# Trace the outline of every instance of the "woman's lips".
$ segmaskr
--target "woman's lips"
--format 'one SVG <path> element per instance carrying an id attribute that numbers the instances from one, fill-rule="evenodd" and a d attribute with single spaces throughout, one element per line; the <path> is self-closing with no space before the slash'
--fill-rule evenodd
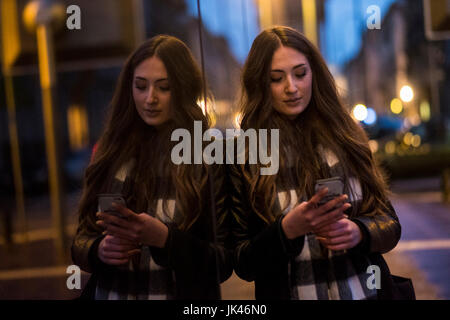
<path id="1" fill-rule="evenodd" d="M 144 111 L 148 116 L 153 117 L 158 116 L 161 112 L 161 110 L 152 110 L 144 109 Z"/>
<path id="2" fill-rule="evenodd" d="M 283 101 L 286 105 L 291 106 L 297 106 L 300 102 L 302 98 L 300 97 L 298 98 L 286 100 Z"/>

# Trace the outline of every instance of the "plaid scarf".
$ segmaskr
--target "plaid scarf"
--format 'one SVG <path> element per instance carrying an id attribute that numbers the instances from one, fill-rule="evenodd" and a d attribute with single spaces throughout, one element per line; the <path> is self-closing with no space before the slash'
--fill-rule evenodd
<path id="1" fill-rule="evenodd" d="M 150 246 L 142 246 L 140 255 L 133 257 L 127 266 L 111 268 L 103 272 L 99 273 L 95 294 L 95 299 L 104 300 L 167 300 L 174 299 L 175 295 L 175 276 L 173 271 L 157 264 L 152 255 Z M 150 209 L 146 212 L 154 212 L 154 216 L 165 223 L 171 223 L 177 215 L 175 200 L 170 198 L 167 202 L 168 215 L 163 213 L 163 200 L 161 197 L 157 202 L 156 212 Z M 120 169 L 115 176 L 111 189 L 111 193 L 122 193 L 123 187 L 130 179 L 129 174 L 135 162 L 129 162 Z M 168 179 L 162 179 L 157 183 L 169 183 Z"/>
<path id="2" fill-rule="evenodd" d="M 370 274 L 366 273 L 367 267 L 371 264 L 367 256 L 349 254 L 347 250 L 333 251 L 327 249 L 317 240 L 314 234 L 310 233 L 304 236 L 304 246 L 300 254 L 289 262 L 288 268 L 290 283 L 291 298 L 295 300 L 354 300 L 377 299 L 377 289 L 368 289 L 366 282 Z M 307 201 L 302 196 L 299 202 L 295 189 L 278 192 L 278 201 L 281 208 L 286 208 L 282 214 L 287 214 L 289 210 L 302 201 Z M 323 150 L 322 154 L 332 176 L 344 176 L 336 156 L 328 150 Z M 362 200 L 362 195 L 360 183 L 357 178 L 349 178 L 349 201 L 353 206 Z M 288 205 L 288 192 L 291 200 Z"/>

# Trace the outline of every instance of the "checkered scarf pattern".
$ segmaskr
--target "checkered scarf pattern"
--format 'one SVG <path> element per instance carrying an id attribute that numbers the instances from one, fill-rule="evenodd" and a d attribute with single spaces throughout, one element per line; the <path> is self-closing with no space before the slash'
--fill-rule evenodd
<path id="1" fill-rule="evenodd" d="M 175 298 L 175 275 L 173 271 L 157 264 L 152 255 L 150 246 L 142 246 L 140 255 L 133 257 L 127 266 L 116 268 L 111 268 L 106 271 L 99 274 L 95 294 L 95 299 L 102 300 L 170 300 Z M 158 199 L 155 215 L 158 219 L 165 223 L 170 223 L 178 216 L 175 204 L 175 200 L 171 199 L 167 201 L 167 215 L 163 213 L 163 199 Z M 111 190 L 114 193 L 121 193 L 123 187 L 128 181 L 133 162 L 130 162 L 122 167 L 116 174 Z M 169 181 L 161 181 L 161 183 L 168 183 Z M 155 210 L 148 210 L 149 213 Z"/>
<path id="2" fill-rule="evenodd" d="M 303 249 L 295 258 L 290 261 L 288 267 L 290 283 L 291 298 L 295 300 L 364 300 L 377 298 L 377 289 L 368 289 L 367 280 L 371 274 L 366 273 L 367 267 L 371 264 L 367 256 L 349 254 L 347 250 L 333 251 L 326 249 L 316 238 L 314 234 L 310 233 L 305 236 Z M 298 199 L 295 189 L 278 192 L 278 203 L 285 214 L 297 204 L 307 199 Z M 349 185 L 350 190 L 348 194 L 350 203 L 354 206 L 362 200 L 362 195 L 360 183 L 357 178 L 350 178 Z M 323 154 L 332 176 L 343 176 L 337 157 L 331 151 L 325 150 Z M 290 193 L 290 203 L 288 203 L 288 193 Z"/>

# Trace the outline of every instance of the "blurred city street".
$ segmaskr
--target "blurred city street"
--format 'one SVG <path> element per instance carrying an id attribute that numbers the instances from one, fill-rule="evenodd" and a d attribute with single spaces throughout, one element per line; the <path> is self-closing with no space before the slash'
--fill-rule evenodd
<path id="1" fill-rule="evenodd" d="M 393 195 L 391 199 L 402 224 L 402 237 L 396 248 L 385 256 L 392 273 L 406 277 L 412 278 L 418 299 L 450 299 L 450 233 L 450 204 L 442 204 L 439 188 L 440 182 L 439 178 L 427 178 L 423 179 L 393 181 L 392 185 Z M 81 291 L 76 289 L 69 290 L 66 285 L 67 278 L 71 275 L 66 273 L 67 267 L 73 263 L 69 259 L 63 264 L 57 262 L 53 242 L 51 238 L 51 219 L 47 200 L 43 197 L 28 201 L 27 214 L 29 224 L 34 227 L 28 231 L 28 243 L 24 242 L 23 237 L 16 233 L 13 238 L 19 243 L 14 243 L 8 251 L 3 239 L 0 246 L 0 299 L 72 299 L 78 297 Z M 243 281 L 234 274 L 222 286 L 222 299 L 254 299 L 253 284 Z M 79 194 L 74 192 L 68 197 L 68 201 L 67 228 L 68 234 L 72 237 L 76 227 L 76 218 L 74 210 Z M 82 273 L 82 287 L 86 282 L 90 274 Z M 66 251 L 69 256 L 70 240 Z"/>

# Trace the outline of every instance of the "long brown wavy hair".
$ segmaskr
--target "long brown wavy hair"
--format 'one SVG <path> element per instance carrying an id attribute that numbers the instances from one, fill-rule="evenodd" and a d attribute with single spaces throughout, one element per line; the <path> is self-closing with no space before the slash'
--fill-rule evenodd
<path id="1" fill-rule="evenodd" d="M 182 220 L 177 222 L 180 229 L 188 229 L 198 217 L 202 209 L 201 192 L 206 184 L 205 166 L 189 164 L 174 165 L 170 158 L 170 152 L 175 143 L 170 141 L 171 132 L 177 128 L 184 128 L 193 133 L 194 121 L 202 121 L 203 128 L 208 128 L 209 120 L 203 113 L 198 103 L 204 93 L 201 72 L 188 47 L 180 40 L 172 36 L 158 35 L 146 41 L 129 56 L 122 70 L 109 108 L 109 112 L 105 127 L 98 142 L 98 146 L 91 162 L 85 172 L 84 186 L 78 212 L 80 226 L 92 232 L 102 231 L 96 226 L 97 194 L 110 192 L 115 174 L 122 166 L 134 161 L 130 176 L 132 183 L 125 184 L 123 192 L 129 207 L 137 212 L 146 212 L 149 207 L 155 207 L 156 202 L 155 195 L 157 189 L 165 200 L 175 189 L 177 207 L 181 213 Z M 168 74 L 168 79 L 171 92 L 171 119 L 158 130 L 143 121 L 137 112 L 132 93 L 133 79 L 135 68 L 143 61 L 154 56 L 158 57 L 163 62 Z M 157 178 L 166 177 L 171 184 L 157 184 Z M 163 205 L 164 213 L 167 214 L 167 204 L 164 200 Z"/>
<path id="2" fill-rule="evenodd" d="M 333 152 L 339 161 L 345 184 L 345 190 L 349 193 L 349 177 L 356 177 L 360 180 L 363 197 L 359 207 L 353 205 L 351 216 L 363 214 L 375 215 L 388 208 L 386 202 L 388 191 L 384 175 L 376 163 L 370 150 L 366 133 L 350 116 L 339 96 L 334 79 L 319 51 L 304 35 L 289 27 L 274 27 L 263 31 L 256 38 L 253 43 L 243 69 L 242 78 L 241 109 L 242 115 L 241 128 L 245 130 L 250 128 L 259 129 L 280 129 L 280 169 L 277 175 L 259 175 L 261 165 L 257 164 L 253 166 L 243 165 L 242 170 L 249 189 L 250 204 L 257 215 L 267 223 L 273 222 L 280 213 L 274 210 L 278 187 L 287 190 L 292 183 L 299 186 L 296 192 L 299 198 L 308 199 L 314 194 L 314 183 L 318 179 L 331 177 L 328 166 L 324 165 L 323 156 L 318 145 Z M 305 55 L 311 67 L 312 75 L 312 94 L 309 106 L 294 120 L 290 120 L 276 111 L 273 107 L 270 84 L 270 74 L 272 58 L 276 50 L 282 46 L 293 48 Z M 289 194 L 288 204 L 291 199 Z"/>

